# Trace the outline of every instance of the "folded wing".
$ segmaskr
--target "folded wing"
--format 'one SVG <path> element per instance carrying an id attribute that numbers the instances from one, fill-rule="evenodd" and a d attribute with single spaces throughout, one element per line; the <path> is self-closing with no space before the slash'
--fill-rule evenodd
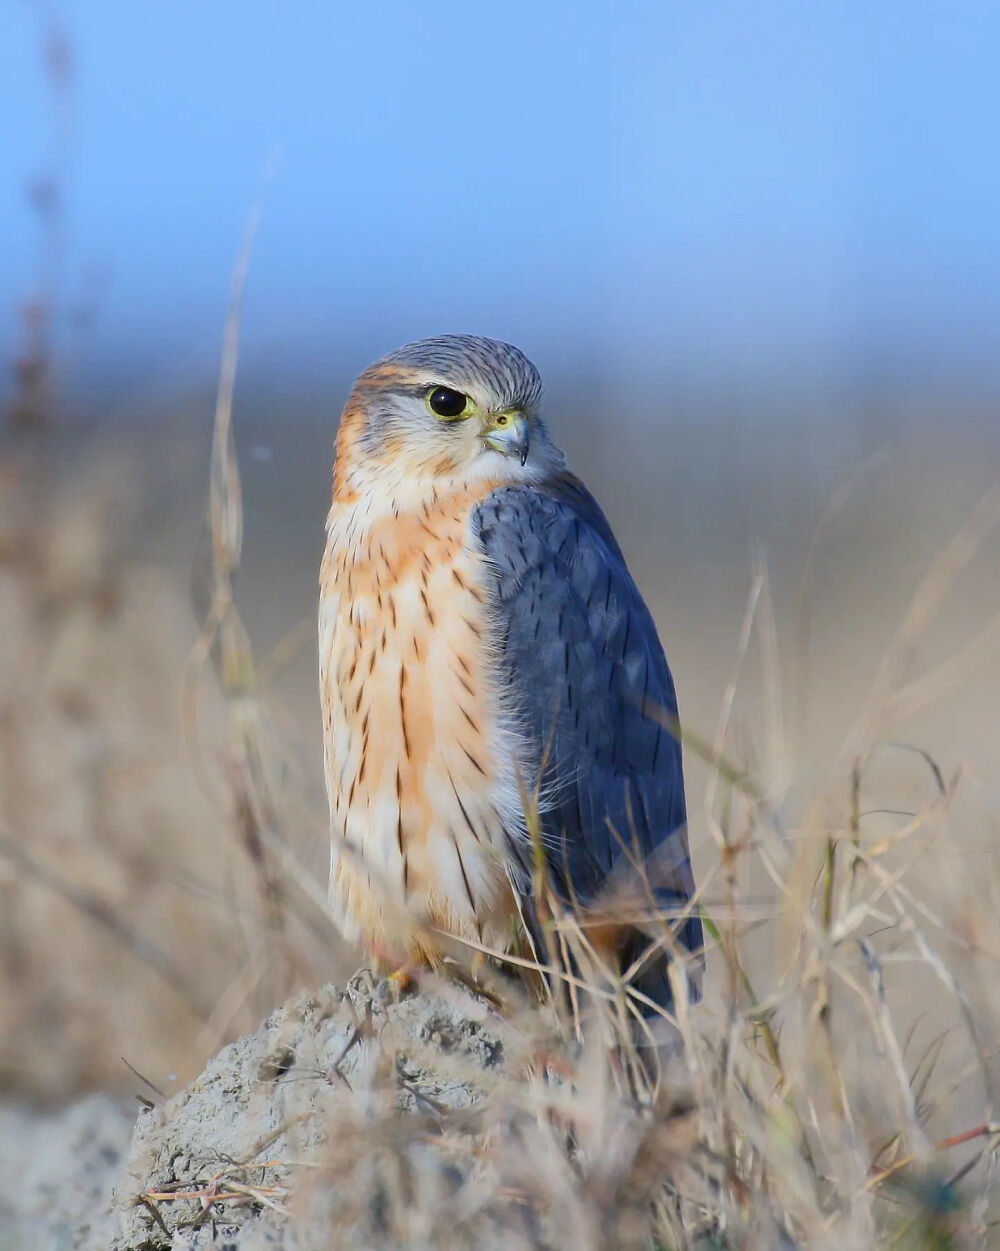
<path id="1" fill-rule="evenodd" d="M 477 509 L 472 521 L 493 571 L 492 619 L 499 651 L 502 696 L 529 742 L 529 756 L 541 770 L 540 815 L 550 873 L 564 896 L 597 906 L 635 878 L 634 861 L 642 861 L 658 907 L 668 914 L 681 910 L 694 890 L 687 841 L 681 749 L 674 732 L 677 704 L 672 678 L 653 622 L 599 506 L 576 479 L 563 474 L 545 486 L 514 486 L 495 490 Z M 663 960 L 648 967 L 637 984 L 659 1002 L 670 1001 Z M 701 926 L 696 917 L 687 917 L 676 935 L 691 951 L 701 949 Z M 527 777 L 529 790 L 538 777 Z"/>

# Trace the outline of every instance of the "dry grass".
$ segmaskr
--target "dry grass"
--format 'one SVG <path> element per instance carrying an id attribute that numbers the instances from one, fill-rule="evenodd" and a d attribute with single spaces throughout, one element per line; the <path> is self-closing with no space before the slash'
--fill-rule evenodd
<path id="1" fill-rule="evenodd" d="M 126 457 L 71 463 L 72 486 L 63 474 L 32 482 L 26 469 L 30 448 L 11 442 L 6 455 L 7 485 L 0 498 L 5 556 L 0 576 L 0 1083 L 52 1100 L 84 1088 L 128 1083 L 123 1055 L 157 1076 L 192 1077 L 203 1057 L 233 1031 L 248 1028 L 290 987 L 287 975 L 250 974 L 260 957 L 262 899 L 246 814 L 237 821 L 233 783 L 240 769 L 227 734 L 225 704 L 203 679 L 196 741 L 186 741 L 182 727 L 182 677 L 198 635 L 185 596 L 165 570 L 123 553 L 132 526 L 142 525 L 140 506 L 122 497 L 140 472 Z M 314 978 L 330 968 L 310 963 L 321 945 L 301 939 L 300 975 Z M 290 768 L 277 792 L 294 790 L 295 771 Z M 24 497 L 37 493 L 38 510 L 28 512 Z M 332 959 L 325 940 L 321 960 Z"/>
<path id="2" fill-rule="evenodd" d="M 401 1120 L 391 1099 L 339 1118 L 325 1165 L 327 1183 L 353 1199 L 321 1236 L 337 1247 L 339 1230 L 363 1231 L 388 1245 L 544 1247 L 982 1247 L 994 1245 L 998 1003 L 992 992 L 1000 948 L 993 863 L 959 857 L 953 824 L 962 777 L 946 775 L 934 759 L 888 741 L 893 709 L 913 691 L 931 695 L 953 662 L 928 675 L 909 672 L 899 648 L 915 643 L 914 623 L 926 624 L 960 563 L 984 540 L 998 501 L 991 495 L 922 583 L 845 752 L 821 792 L 794 811 L 783 799 L 789 778 L 728 757 L 731 696 L 754 637 L 771 627 L 766 574 L 758 569 L 714 743 L 688 742 L 712 764 L 706 816 L 716 844 L 716 860 L 700 879 L 699 900 L 711 938 L 705 1002 L 692 1006 L 676 978 L 678 1047 L 662 1073 L 639 1061 L 631 990 L 596 964 L 576 917 L 554 913 L 552 927 L 586 973 L 570 995 L 539 1007 L 507 1008 L 506 1017 L 527 1061 L 499 1080 L 475 1112 Z M 892 987 L 903 979 L 924 984 L 932 1039 L 920 1045 L 893 1008 Z M 925 778 L 901 798 L 873 790 L 880 756 L 914 753 Z M 771 962 L 753 961 L 749 940 L 765 930 L 775 937 Z M 449 1185 L 449 1160 L 478 1159 L 462 1186 Z M 787 744 L 764 742 L 763 759 L 783 761 Z M 758 866 L 771 884 L 767 896 L 748 887 Z M 766 664 L 779 656 L 774 636 L 760 640 Z M 323 1208 L 312 1205 L 304 1216 L 314 1232 Z"/>

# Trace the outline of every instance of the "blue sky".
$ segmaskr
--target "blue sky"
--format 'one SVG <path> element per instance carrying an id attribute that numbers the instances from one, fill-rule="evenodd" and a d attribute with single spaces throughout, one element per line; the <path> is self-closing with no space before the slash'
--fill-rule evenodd
<path id="1" fill-rule="evenodd" d="M 55 10 L 71 39 L 75 64 L 67 143 L 69 287 L 96 266 L 107 278 L 86 358 L 98 369 L 140 371 L 161 384 L 189 384 L 214 370 L 231 263 L 265 164 L 273 163 L 248 293 L 243 356 L 248 370 L 330 379 L 406 339 L 457 328 L 512 338 L 563 377 L 584 371 L 607 386 L 843 390 L 873 377 L 971 391 L 1000 387 L 999 7 L 990 2 L 744 0 L 740 3 L 510 2 L 502 5 L 390 0 L 212 0 L 68 0 Z M 38 232 L 23 191 L 51 152 L 53 115 L 41 61 L 38 7 L 8 0 L 0 58 L 5 113 L 0 188 L 0 340 L 12 341 L 16 302 L 35 282 Z"/>

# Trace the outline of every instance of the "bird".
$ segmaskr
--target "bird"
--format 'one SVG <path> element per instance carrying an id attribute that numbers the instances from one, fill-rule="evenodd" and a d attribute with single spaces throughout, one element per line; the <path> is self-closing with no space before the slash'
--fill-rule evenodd
<path id="1" fill-rule="evenodd" d="M 544 952 L 537 882 L 541 871 L 554 906 L 597 918 L 592 931 L 619 976 L 627 974 L 644 1015 L 671 1006 L 670 960 L 702 947 L 687 836 L 682 758 L 674 683 L 656 629 L 606 517 L 553 440 L 542 412 L 539 371 L 519 348 L 495 339 L 455 333 L 421 340 L 392 351 L 359 374 L 343 410 L 338 429 L 320 580 L 318 638 L 325 777 L 330 811 L 330 900 L 340 932 L 383 967 L 436 963 L 434 933 L 495 953 Z M 668 929 L 649 923 L 650 909 L 677 918 Z"/>

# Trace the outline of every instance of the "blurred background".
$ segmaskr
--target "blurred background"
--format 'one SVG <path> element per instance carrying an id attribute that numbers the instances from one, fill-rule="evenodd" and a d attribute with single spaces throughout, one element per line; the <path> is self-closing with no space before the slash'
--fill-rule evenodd
<path id="1" fill-rule="evenodd" d="M 518 343 L 541 367 L 555 437 L 606 508 L 660 626 L 688 727 L 710 740 L 734 666 L 747 597 L 764 562 L 763 645 L 746 656 L 729 748 L 786 797 L 791 820 L 806 795 L 844 811 L 842 742 L 865 708 L 879 663 L 925 573 L 995 480 L 1000 466 L 1000 79 L 996 72 L 1000 12 L 990 2 L 664 3 L 353 4 L 266 0 L 135 3 L 7 3 L 0 49 L 4 158 L 0 166 L 0 346 L 4 362 L 0 522 L 0 1085 L 50 1101 L 90 1087 L 135 1088 L 131 1065 L 168 1091 L 297 986 L 344 974 L 359 962 L 333 942 L 311 894 L 326 864 L 313 620 L 336 418 L 354 374 L 400 342 L 452 330 L 489 334 Z M 991 859 L 1000 808 L 993 616 L 1000 610 L 1000 544 L 988 533 L 903 651 L 908 676 L 960 656 L 887 734 L 929 750 L 947 778 L 963 768 L 961 854 Z M 236 597 L 245 627 L 225 646 L 202 631 L 210 593 L 204 520 L 215 388 L 230 278 L 249 211 L 263 209 L 247 279 L 234 417 L 246 529 Z M 920 756 L 888 748 L 878 759 L 897 807 L 924 801 L 934 781 Z M 703 804 L 708 772 L 688 753 L 695 868 L 713 855 Z M 278 844 L 296 857 L 298 884 L 277 885 Z"/>

